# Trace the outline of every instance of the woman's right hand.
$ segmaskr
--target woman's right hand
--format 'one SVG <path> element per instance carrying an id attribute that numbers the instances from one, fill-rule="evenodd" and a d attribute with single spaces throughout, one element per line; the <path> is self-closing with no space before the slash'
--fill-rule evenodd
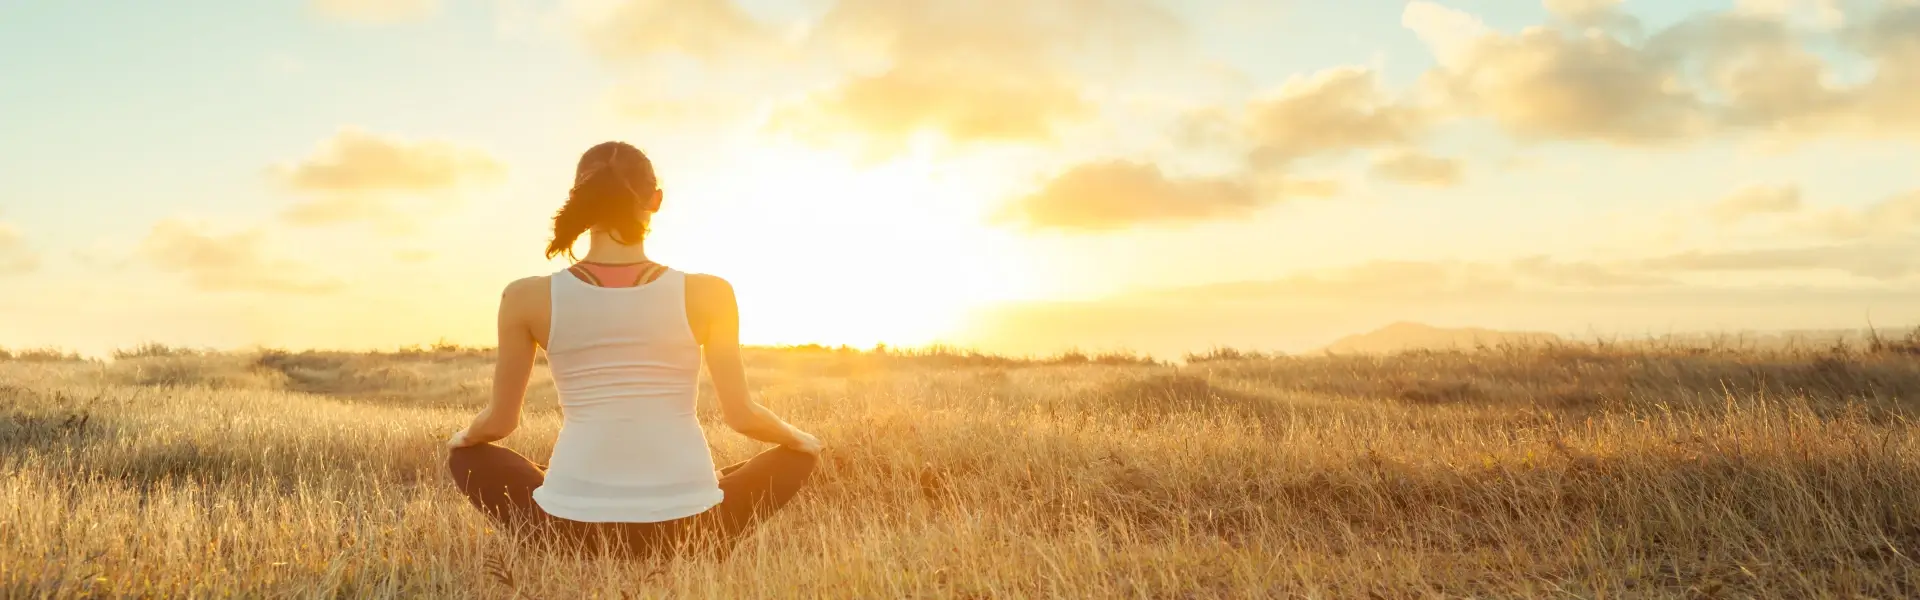
<path id="1" fill-rule="evenodd" d="M 796 427 L 789 426 L 791 441 L 782 446 L 810 455 L 819 455 L 823 447 L 822 443 L 814 436 Z"/>

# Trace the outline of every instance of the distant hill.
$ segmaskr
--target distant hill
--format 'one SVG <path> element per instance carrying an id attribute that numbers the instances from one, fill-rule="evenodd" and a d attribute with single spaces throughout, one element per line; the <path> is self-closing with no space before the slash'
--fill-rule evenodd
<path id="1" fill-rule="evenodd" d="M 1442 328 L 1413 322 L 1399 322 L 1371 332 L 1344 337 L 1321 349 L 1321 351 L 1342 354 L 1385 354 L 1420 349 L 1436 350 L 1453 349 L 1468 349 L 1478 346 L 1491 346 L 1503 344 L 1537 344 L 1561 341 L 1561 337 L 1551 333 L 1502 331 L 1477 328 Z"/>

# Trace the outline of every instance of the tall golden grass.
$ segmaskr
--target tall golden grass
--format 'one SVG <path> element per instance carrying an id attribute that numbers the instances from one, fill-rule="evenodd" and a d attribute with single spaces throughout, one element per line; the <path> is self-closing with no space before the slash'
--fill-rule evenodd
<path id="1" fill-rule="evenodd" d="M 453 492 L 440 443 L 483 402 L 490 372 L 487 351 L 445 348 L 382 354 L 181 351 L 149 346 L 104 363 L 46 354 L 0 364 L 0 597 L 218 596 L 527 598 L 1050 597 L 1920 597 L 1920 445 L 1913 428 L 1920 382 L 1913 346 L 1894 343 L 1863 349 L 1777 350 L 1570 345 L 1370 356 L 1292 357 L 1216 352 L 1174 365 L 1098 357 L 1027 362 L 952 351 L 870 353 L 816 348 L 753 352 L 750 374 L 761 400 L 830 443 L 813 486 L 724 563 L 694 560 L 650 565 L 515 544 Z M 549 382 L 536 376 L 527 425 L 504 443 L 543 459 L 560 424 Z M 719 427 L 707 396 L 702 405 L 719 461 L 749 457 L 757 445 Z"/>

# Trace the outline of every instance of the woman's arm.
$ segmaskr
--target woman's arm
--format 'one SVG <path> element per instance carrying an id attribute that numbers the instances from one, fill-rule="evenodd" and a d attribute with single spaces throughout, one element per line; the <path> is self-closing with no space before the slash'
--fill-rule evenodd
<path id="1" fill-rule="evenodd" d="M 812 454 L 819 452 L 822 444 L 813 436 L 790 425 L 768 409 L 751 399 L 747 387 L 739 342 L 739 322 L 737 303 L 732 286 L 724 279 L 706 275 L 688 275 L 689 304 L 696 310 L 689 312 L 719 402 L 724 423 L 730 428 L 753 439 L 776 444 Z"/>
<path id="2" fill-rule="evenodd" d="M 503 291 L 497 319 L 498 339 L 492 398 L 488 406 L 477 415 L 469 426 L 448 441 L 448 446 L 455 448 L 476 445 L 503 439 L 517 428 L 534 360 L 536 343 L 529 325 L 530 297 L 539 291 L 540 277 L 514 281 Z"/>

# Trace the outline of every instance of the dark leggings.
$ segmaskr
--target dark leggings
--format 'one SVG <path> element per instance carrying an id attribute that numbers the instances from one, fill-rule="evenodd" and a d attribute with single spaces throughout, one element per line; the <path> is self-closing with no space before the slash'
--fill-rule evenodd
<path id="1" fill-rule="evenodd" d="M 659 556 L 695 548 L 725 557 L 745 532 L 793 499 L 817 464 L 816 456 L 784 448 L 776 448 L 720 470 L 719 486 L 724 492 L 724 501 L 698 515 L 657 523 L 593 523 L 568 520 L 545 513 L 532 499 L 532 492 L 544 482 L 544 469 L 514 451 L 488 443 L 451 450 L 448 463 L 457 486 L 470 502 L 505 528 L 526 538 L 597 552 Z"/>

